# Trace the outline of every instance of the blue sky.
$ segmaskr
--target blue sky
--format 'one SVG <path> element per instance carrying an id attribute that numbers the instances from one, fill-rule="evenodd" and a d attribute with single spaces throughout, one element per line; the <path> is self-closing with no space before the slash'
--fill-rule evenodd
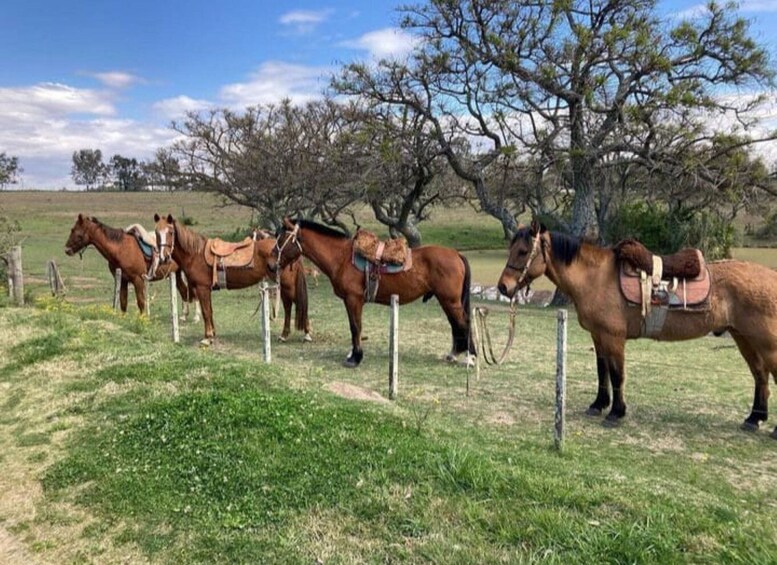
<path id="1" fill-rule="evenodd" d="M 100 148 L 107 157 L 116 153 L 146 159 L 175 136 L 167 124 L 187 111 L 216 106 L 239 108 L 289 97 L 300 102 L 316 97 L 326 82 L 326 76 L 340 62 L 404 54 L 412 47 L 412 39 L 399 30 L 396 0 L 268 1 L 137 0 L 105 1 L 4 0 L 0 25 L 0 151 L 19 156 L 24 171 L 20 188 L 50 188 L 73 187 L 69 174 L 72 152 L 82 148 Z M 753 20 L 753 32 L 777 59 L 777 0 L 758 0 L 741 3 L 741 14 Z M 660 2 L 662 13 L 691 13 L 700 8 L 698 2 Z"/>

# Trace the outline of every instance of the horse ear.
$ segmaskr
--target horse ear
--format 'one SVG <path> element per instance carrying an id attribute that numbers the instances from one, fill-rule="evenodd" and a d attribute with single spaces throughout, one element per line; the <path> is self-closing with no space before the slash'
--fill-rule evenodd
<path id="1" fill-rule="evenodd" d="M 173 217 L 172 214 L 168 214 L 167 221 L 167 222 L 171 224 L 175 222 Z"/>
<path id="2" fill-rule="evenodd" d="M 291 220 L 287 217 L 284 217 L 283 220 L 283 224 L 286 229 L 292 229 L 295 227 Z"/>
<path id="3" fill-rule="evenodd" d="M 83 223 L 84 219 L 82 214 L 80 213 L 79 212 L 77 220 L 79 223 Z"/>
<path id="4" fill-rule="evenodd" d="M 160 221 L 161 218 L 160 217 L 158 213 L 155 213 L 154 216 L 154 221 L 155 223 Z"/>

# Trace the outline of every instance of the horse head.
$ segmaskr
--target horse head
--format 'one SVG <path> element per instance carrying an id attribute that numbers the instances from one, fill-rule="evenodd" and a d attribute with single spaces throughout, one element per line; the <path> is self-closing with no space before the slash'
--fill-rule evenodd
<path id="1" fill-rule="evenodd" d="M 80 251 L 91 243 L 91 237 L 85 225 L 90 221 L 90 217 L 85 217 L 81 214 L 79 214 L 72 228 L 64 250 L 67 255 L 71 256 Z"/>
<path id="2" fill-rule="evenodd" d="M 498 283 L 498 291 L 511 299 L 518 290 L 529 286 L 532 281 L 545 273 L 547 267 L 546 250 L 550 241 L 549 231 L 535 219 L 529 227 L 520 227 L 516 233 L 510 245 L 508 259 Z"/>
<path id="3" fill-rule="evenodd" d="M 299 225 L 287 217 L 284 218 L 282 227 L 278 231 L 274 250 L 277 258 L 277 264 L 275 268 L 283 268 L 297 260 L 300 256 L 302 252 L 300 241 Z"/>
<path id="4" fill-rule="evenodd" d="M 176 232 L 175 225 L 175 220 L 170 213 L 165 219 L 158 214 L 154 215 L 157 252 L 160 263 L 168 263 L 172 258 L 173 251 L 175 247 L 175 236 Z"/>

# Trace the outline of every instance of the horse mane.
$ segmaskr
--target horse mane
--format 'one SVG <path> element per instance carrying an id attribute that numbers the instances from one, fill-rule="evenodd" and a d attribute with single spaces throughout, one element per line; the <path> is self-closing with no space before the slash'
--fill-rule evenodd
<path id="1" fill-rule="evenodd" d="M 112 227 L 105 224 L 100 221 L 96 217 L 92 216 L 90 219 L 104 234 L 109 240 L 116 242 L 121 242 L 126 234 L 122 229 Z"/>
<path id="2" fill-rule="evenodd" d="M 301 228 L 307 229 L 326 236 L 341 239 L 350 239 L 351 236 L 341 231 L 328 226 L 311 221 L 309 220 L 299 219 L 293 222 Z"/>
<path id="3" fill-rule="evenodd" d="M 559 232 L 551 231 L 550 233 L 551 251 L 554 258 L 561 261 L 567 266 L 577 259 L 598 263 L 600 258 L 600 252 L 611 252 L 611 249 L 601 247 L 593 240 Z M 511 246 L 521 238 L 530 244 L 533 236 L 529 227 L 523 227 L 516 232 L 511 242 Z"/>
<path id="4" fill-rule="evenodd" d="M 176 245 L 178 245 L 184 250 L 190 254 L 199 254 L 203 252 L 207 241 L 206 237 L 190 229 L 184 225 L 178 222 L 175 222 L 176 240 Z"/>

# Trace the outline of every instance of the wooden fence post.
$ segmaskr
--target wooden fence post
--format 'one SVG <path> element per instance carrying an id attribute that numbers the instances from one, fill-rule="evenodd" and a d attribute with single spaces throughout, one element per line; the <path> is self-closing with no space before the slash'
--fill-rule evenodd
<path id="1" fill-rule="evenodd" d="M 144 288 L 145 315 L 150 319 L 150 281 L 145 281 Z M 176 307 L 177 305 L 177 297 L 176 299 Z"/>
<path id="2" fill-rule="evenodd" d="M 178 310 L 178 303 L 176 279 L 177 274 L 173 271 L 169 276 L 169 280 L 171 308 L 170 309 L 171 315 L 172 339 L 174 343 L 179 343 L 180 339 L 179 331 Z"/>
<path id="3" fill-rule="evenodd" d="M 120 307 L 120 288 L 121 284 L 122 272 L 120 268 L 116 268 L 114 274 L 114 291 L 113 306 L 114 310 L 118 310 Z"/>
<path id="4" fill-rule="evenodd" d="M 567 330 L 567 310 L 559 309 L 557 315 L 557 324 L 556 387 L 555 424 L 555 446 L 560 452 L 563 448 L 565 431 L 566 377 Z"/>
<path id="5" fill-rule="evenodd" d="M 397 294 L 392 294 L 390 300 L 390 316 L 389 357 L 389 385 L 388 396 L 390 400 L 396 400 L 398 389 L 398 341 L 399 335 L 398 331 L 399 305 L 399 298 Z"/>
<path id="6" fill-rule="evenodd" d="M 14 300 L 18 306 L 24 306 L 24 288 L 22 262 L 22 251 L 21 246 L 17 245 L 12 247 L 10 257 L 10 263 L 9 267 Z"/>
<path id="7" fill-rule="evenodd" d="M 270 306 L 271 308 L 269 292 L 265 281 L 261 282 L 261 303 L 262 325 L 261 332 L 263 347 L 263 351 L 264 361 L 269 364 L 272 360 L 271 347 Z"/>
<path id="8" fill-rule="evenodd" d="M 59 271 L 55 261 L 52 259 L 47 262 L 47 273 L 51 291 L 53 296 L 58 297 L 65 293 L 65 287 Z"/>

